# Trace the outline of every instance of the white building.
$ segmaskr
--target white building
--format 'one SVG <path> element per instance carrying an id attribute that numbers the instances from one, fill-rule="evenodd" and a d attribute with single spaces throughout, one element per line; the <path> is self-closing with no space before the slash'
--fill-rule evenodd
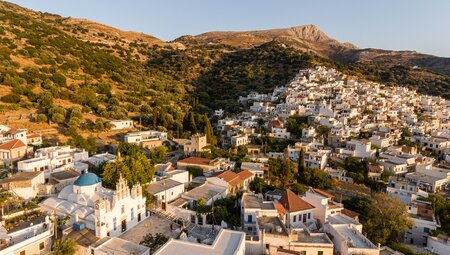
<path id="1" fill-rule="evenodd" d="M 290 139 L 291 135 L 290 132 L 287 131 L 287 128 L 280 128 L 272 127 L 272 129 L 270 135 L 271 136 L 275 138 L 284 139 Z"/>
<path id="2" fill-rule="evenodd" d="M 180 197 L 183 192 L 185 191 L 185 184 L 171 179 L 164 179 L 159 181 L 150 183 L 147 187 L 147 191 L 156 198 L 156 202 L 159 206 L 159 204 L 168 203 Z"/>
<path id="3" fill-rule="evenodd" d="M 11 193 L 23 198 L 26 200 L 32 199 L 38 195 L 40 185 L 43 185 L 45 181 L 43 172 L 20 172 L 1 180 L 0 181 L 1 188 Z"/>
<path id="4" fill-rule="evenodd" d="M 287 189 L 278 202 L 282 205 L 286 212 L 284 221 L 288 228 L 298 228 L 302 226 L 302 225 L 306 225 L 311 224 L 314 220 L 314 216 L 313 214 L 315 207 L 311 204 L 304 200 L 294 193 L 291 190 Z"/>
<path id="5" fill-rule="evenodd" d="M 84 150 L 80 150 L 76 148 L 72 148 L 69 146 L 57 146 L 51 147 L 37 149 L 35 153 L 34 158 L 23 160 L 18 162 L 18 170 L 21 172 L 32 172 L 43 171 L 46 179 L 49 179 L 52 172 L 60 170 L 61 171 L 66 169 L 60 167 L 67 166 L 75 169 L 79 169 L 74 165 L 75 162 L 79 162 L 87 160 L 89 156 L 88 152 Z M 84 167 L 87 169 L 87 166 Z"/>
<path id="6" fill-rule="evenodd" d="M 131 120 L 114 120 L 109 122 L 109 124 L 111 124 L 111 130 L 118 130 L 129 129 L 133 128 L 133 121 Z"/>
<path id="7" fill-rule="evenodd" d="M 263 165 L 265 164 L 261 163 L 247 162 L 242 162 L 241 167 L 242 170 L 247 170 L 255 174 L 255 177 L 264 178 L 265 172 L 268 171 L 268 168 Z"/>
<path id="8" fill-rule="evenodd" d="M 184 153 L 187 154 L 193 154 L 193 153 L 209 151 L 208 147 L 207 149 L 206 147 L 210 144 L 207 144 L 207 142 L 206 135 L 196 134 L 194 135 L 192 135 L 190 141 L 184 144 Z"/>
<path id="9" fill-rule="evenodd" d="M 414 201 L 407 207 L 410 218 L 414 223 L 414 227 L 410 229 L 405 233 L 404 242 L 408 244 L 412 244 L 422 246 L 427 246 L 427 239 L 430 234 L 440 226 L 437 222 L 434 216 L 434 212 L 429 202 L 418 200 Z"/>
<path id="10" fill-rule="evenodd" d="M 211 255 L 223 254 L 230 255 L 245 255 L 245 233 L 231 230 L 221 229 L 219 233 L 212 244 L 203 244 L 195 242 L 190 242 L 188 241 L 171 239 L 158 250 L 153 255 L 190 255 L 194 254 Z"/>
<path id="11" fill-rule="evenodd" d="M 102 238 L 108 236 L 114 237 L 119 235 L 135 225 L 146 217 L 146 212 L 145 197 L 142 196 L 142 189 L 140 185 L 136 185 L 129 189 L 126 181 L 121 177 L 116 185 L 115 191 L 104 188 L 99 177 L 92 173 L 84 173 L 73 184 L 67 186 L 59 193 L 57 197 L 50 197 L 41 203 L 41 207 L 44 211 L 51 212 L 55 212 L 59 217 L 71 216 L 68 225 L 76 223 L 84 223 L 86 228 L 94 230 L 97 237 Z"/>
<path id="12" fill-rule="evenodd" d="M 167 139 L 167 132 L 163 132 L 159 131 L 150 130 L 148 131 L 131 132 L 124 135 L 124 142 L 128 143 L 132 143 L 139 144 L 143 142 L 157 140 L 166 141 Z"/>
<path id="13" fill-rule="evenodd" d="M 380 255 L 380 248 L 376 246 L 359 231 L 357 227 L 353 224 L 326 224 L 325 227 L 327 233 L 331 236 L 331 240 L 333 241 L 335 249 L 339 254 L 346 255 L 358 254 L 375 255 Z"/>
<path id="14" fill-rule="evenodd" d="M 328 221 L 328 216 L 337 213 L 341 212 L 344 208 L 342 204 L 332 201 L 333 196 L 321 190 L 317 189 L 310 188 L 306 193 L 304 200 L 313 206 L 314 206 L 314 217 L 319 220 L 323 224 Z"/>
<path id="15" fill-rule="evenodd" d="M 48 216 L 46 217 L 40 217 L 32 222 L 23 222 L 26 226 L 23 228 L 18 228 L 8 231 L 0 224 L 0 254 L 5 255 L 40 254 L 49 254 L 52 246 L 52 240 L 54 229 L 53 225 Z"/>
<path id="16" fill-rule="evenodd" d="M 304 161 L 306 167 L 317 168 L 322 169 L 322 170 L 326 167 L 328 159 L 330 152 L 329 150 L 319 150 L 315 151 L 309 151 L 305 153 Z"/>
<path id="17" fill-rule="evenodd" d="M 231 144 L 235 146 L 239 146 L 246 145 L 249 143 L 249 140 L 247 135 L 236 135 L 231 137 Z"/>
<path id="18" fill-rule="evenodd" d="M 93 155 L 85 160 L 84 162 L 88 163 L 96 167 L 98 167 L 106 163 L 113 162 L 115 159 L 115 155 L 107 152 L 106 153 L 98 154 Z"/>
<path id="19" fill-rule="evenodd" d="M 255 194 L 249 193 L 244 193 L 241 199 L 241 218 L 243 229 L 248 235 L 254 235 L 254 236 L 258 235 L 256 230 L 257 218 L 264 216 L 274 217 L 278 217 L 278 212 L 275 207 L 274 202 L 270 201 L 264 201 L 261 195 L 259 196 Z"/>
<path id="20" fill-rule="evenodd" d="M 431 236 L 428 236 L 427 241 L 427 245 L 426 249 L 432 253 L 435 254 L 450 254 L 450 242 L 449 237 L 440 235 L 440 236 L 435 237 Z"/>

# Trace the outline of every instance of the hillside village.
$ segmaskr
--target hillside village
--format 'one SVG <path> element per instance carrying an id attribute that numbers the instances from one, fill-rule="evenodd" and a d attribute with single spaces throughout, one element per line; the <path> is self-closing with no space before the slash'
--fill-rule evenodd
<path id="1" fill-rule="evenodd" d="M 287 85 L 276 87 L 272 93 L 262 94 L 253 92 L 237 100 L 246 110 L 238 114 L 228 114 L 218 108 L 210 118 L 205 115 L 204 128 L 187 139 L 173 136 L 164 131 L 141 130 L 133 120 L 114 120 L 108 123 L 114 131 L 120 133 L 120 140 L 91 152 L 73 146 L 47 143 L 45 135 L 26 129 L 13 129 L 0 124 L 1 195 L 0 254 L 46 254 L 63 242 L 75 242 L 78 254 L 233 254 L 240 255 L 275 254 L 330 255 L 365 254 L 376 255 L 417 253 L 450 254 L 450 101 L 439 97 L 424 95 L 404 87 L 387 86 L 378 83 L 354 80 L 334 69 L 319 66 L 301 70 Z"/>

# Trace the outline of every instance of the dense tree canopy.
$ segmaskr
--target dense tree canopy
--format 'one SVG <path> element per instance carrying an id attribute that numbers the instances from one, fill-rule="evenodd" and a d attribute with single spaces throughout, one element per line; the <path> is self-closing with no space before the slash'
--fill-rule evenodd
<path id="1" fill-rule="evenodd" d="M 115 186 L 121 176 L 126 179 L 130 187 L 136 184 L 144 184 L 149 183 L 152 179 L 156 170 L 154 166 L 146 156 L 143 152 L 137 152 L 136 154 L 117 157 L 115 161 L 105 164 L 103 169 L 102 178 L 103 185 L 108 188 L 115 189 Z"/>
<path id="2" fill-rule="evenodd" d="M 370 199 L 370 203 L 367 208 L 363 211 L 365 214 L 362 222 L 364 230 L 371 241 L 375 243 L 381 243 L 382 245 L 397 241 L 409 228 L 413 227 L 413 222 L 409 219 L 409 215 L 405 204 L 396 198 L 383 193 L 377 193 Z"/>

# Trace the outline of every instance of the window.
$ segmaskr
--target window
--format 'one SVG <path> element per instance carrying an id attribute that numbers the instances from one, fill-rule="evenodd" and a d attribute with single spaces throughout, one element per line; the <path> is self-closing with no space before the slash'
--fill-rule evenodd
<path id="1" fill-rule="evenodd" d="M 122 204 L 121 211 L 122 214 L 125 213 L 125 205 L 123 205 Z"/>
<path id="2" fill-rule="evenodd" d="M 424 227 L 424 232 L 426 233 L 430 233 L 430 229 L 426 227 Z"/>
<path id="3" fill-rule="evenodd" d="M 318 251 L 318 255 L 323 255 L 323 251 Z"/>
<path id="4" fill-rule="evenodd" d="M 307 214 L 303 214 L 303 222 L 306 222 L 307 218 L 306 220 Z"/>
<path id="5" fill-rule="evenodd" d="M 117 227 L 117 219 L 115 218 L 113 218 L 113 230 L 116 231 Z"/>
<path id="6" fill-rule="evenodd" d="M 296 222 L 296 216 L 297 218 L 296 214 L 293 218 L 293 222 Z"/>
<path id="7" fill-rule="evenodd" d="M 134 208 L 131 208 L 131 220 L 134 220 Z"/>
<path id="8" fill-rule="evenodd" d="M 39 245 L 39 249 L 42 250 L 45 248 L 45 243 L 43 242 L 42 241 Z"/>
<path id="9" fill-rule="evenodd" d="M 308 219 L 312 218 L 311 217 L 311 213 L 308 213 Z"/>
<path id="10" fill-rule="evenodd" d="M 25 250 L 24 250 L 20 252 L 20 255 L 26 255 L 26 254 Z"/>

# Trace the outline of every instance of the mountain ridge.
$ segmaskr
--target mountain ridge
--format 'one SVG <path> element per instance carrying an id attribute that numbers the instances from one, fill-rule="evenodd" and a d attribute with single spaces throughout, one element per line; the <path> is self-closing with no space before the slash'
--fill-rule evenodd
<path id="1" fill-rule="evenodd" d="M 337 69 L 348 75 L 357 79 L 381 82 L 387 85 L 400 85 L 415 89 L 423 93 L 450 98 L 450 77 L 418 68 L 412 68 L 410 63 L 405 66 L 392 65 L 381 52 L 359 49 L 353 45 L 335 41 L 313 25 L 253 32 L 229 32 L 205 33 L 200 36 L 183 36 L 172 42 L 165 42 L 157 38 L 140 33 L 123 31 L 95 22 L 28 10 L 16 5 L 0 1 L 0 113 L 0 122 L 8 124 L 11 115 L 18 121 L 15 128 L 32 125 L 50 127 L 67 136 L 73 136 L 81 132 L 88 134 L 103 130 L 107 120 L 132 118 L 148 128 L 166 130 L 180 137 L 189 137 L 189 132 L 195 132 L 186 117 L 194 113 L 199 124 L 205 113 L 210 114 L 217 109 L 223 109 L 228 113 L 241 112 L 243 107 L 236 100 L 252 91 L 267 93 L 291 80 L 300 69 L 319 65 Z M 440 61 L 430 61 L 429 57 L 424 57 L 422 61 L 440 66 Z M 345 60 L 336 61 L 339 56 Z"/>

